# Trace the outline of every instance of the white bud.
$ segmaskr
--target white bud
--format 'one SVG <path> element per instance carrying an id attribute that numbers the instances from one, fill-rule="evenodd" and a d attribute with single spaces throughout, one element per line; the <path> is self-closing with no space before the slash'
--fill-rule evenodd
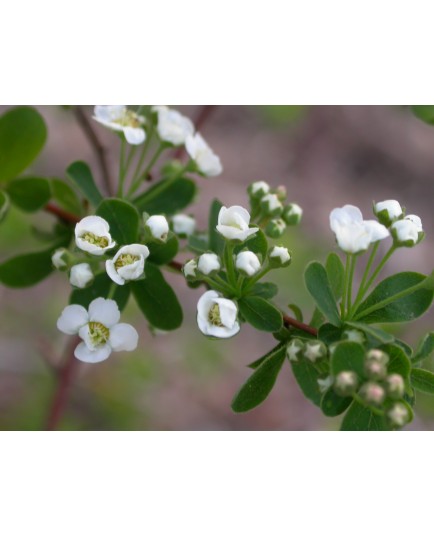
<path id="1" fill-rule="evenodd" d="M 282 212 L 283 207 L 277 195 L 268 193 L 261 199 L 261 206 L 265 214 L 269 216 L 279 216 Z"/>
<path id="2" fill-rule="evenodd" d="M 166 242 L 169 231 L 169 225 L 166 218 L 161 215 L 153 215 L 155 216 L 150 216 L 147 220 L 145 225 L 153 238 L 159 241 Z"/>
<path id="3" fill-rule="evenodd" d="M 289 360 L 293 362 L 297 362 L 300 353 L 304 347 L 304 343 L 299 339 L 292 339 L 288 344 L 286 350 L 286 355 Z"/>
<path id="4" fill-rule="evenodd" d="M 219 158 L 211 149 L 200 134 L 196 133 L 197 134 L 187 136 L 185 143 L 186 150 L 190 157 L 195 162 L 200 173 L 206 176 L 212 177 L 222 174 L 223 169 Z"/>
<path id="5" fill-rule="evenodd" d="M 89 264 L 85 263 L 75 265 L 71 268 L 70 275 L 70 282 L 73 286 L 81 289 L 86 287 L 94 278 L 94 274 L 93 274 Z"/>
<path id="6" fill-rule="evenodd" d="M 238 254 L 236 258 L 236 268 L 246 276 L 250 277 L 257 273 L 261 269 L 261 264 L 257 255 L 250 251 L 243 251 Z"/>
<path id="7" fill-rule="evenodd" d="M 197 271 L 198 265 L 196 260 L 194 259 L 193 259 L 189 261 L 183 266 L 183 270 L 184 276 L 188 279 L 195 279 L 197 276 Z"/>
<path id="8" fill-rule="evenodd" d="M 176 146 L 183 145 L 188 137 L 194 134 L 194 126 L 190 119 L 184 116 L 175 110 L 172 110 L 165 106 L 156 106 L 152 108 L 158 115 L 158 122 L 157 129 L 160 139 Z"/>
<path id="9" fill-rule="evenodd" d="M 394 426 L 402 427 L 409 422 L 410 418 L 409 412 L 407 408 L 404 404 L 400 403 L 395 403 L 392 407 L 387 413 L 387 415 Z"/>
<path id="10" fill-rule="evenodd" d="M 182 214 L 174 215 L 172 219 L 173 226 L 173 230 L 177 235 L 182 236 L 187 236 L 192 235 L 195 231 L 196 226 L 196 222 L 194 218 L 190 216 Z"/>
<path id="11" fill-rule="evenodd" d="M 334 385 L 334 389 L 339 396 L 347 397 L 353 394 L 356 390 L 358 386 L 359 381 L 357 375 L 354 371 L 342 371 L 336 377 Z"/>
<path id="12" fill-rule="evenodd" d="M 390 375 L 386 379 L 386 385 L 387 391 L 390 397 L 397 398 L 402 398 L 404 394 L 405 389 L 404 378 L 400 375 L 395 373 Z"/>
<path id="13" fill-rule="evenodd" d="M 303 212 L 302 208 L 298 204 L 292 203 L 284 208 L 282 216 L 283 220 L 289 225 L 298 225 L 301 220 Z"/>
<path id="14" fill-rule="evenodd" d="M 270 251 L 268 256 L 273 265 L 280 267 L 288 266 L 291 261 L 291 256 L 288 249 L 284 247 L 279 246 L 275 246 Z"/>
<path id="15" fill-rule="evenodd" d="M 326 356 L 327 350 L 324 344 L 320 341 L 310 341 L 305 344 L 303 352 L 304 357 L 314 363 L 318 360 Z"/>
<path id="16" fill-rule="evenodd" d="M 368 404 L 380 405 L 384 401 L 385 397 L 385 390 L 378 384 L 370 382 L 364 384 L 360 392 L 361 395 Z"/>
<path id="17" fill-rule="evenodd" d="M 270 188 L 269 184 L 264 181 L 259 181 L 252 183 L 248 188 L 248 192 L 251 196 L 252 197 L 257 199 L 262 197 L 269 193 L 270 189 Z"/>
<path id="18" fill-rule="evenodd" d="M 319 378 L 317 381 L 318 386 L 321 393 L 325 393 L 333 384 L 333 377 L 331 376 L 327 376 L 327 377 L 323 379 Z"/>
<path id="19" fill-rule="evenodd" d="M 366 355 L 367 360 L 372 360 L 377 361 L 385 365 L 389 362 L 389 358 L 388 354 L 387 354 L 381 350 L 377 349 L 370 349 Z"/>
<path id="20" fill-rule="evenodd" d="M 392 225 L 391 229 L 393 237 L 397 246 L 412 247 L 416 245 L 419 241 L 419 232 L 418 227 L 412 220 L 406 219 L 396 221 Z"/>
<path id="21" fill-rule="evenodd" d="M 204 253 L 199 257 L 198 264 L 198 269 L 202 274 L 207 275 L 211 274 L 211 273 L 219 271 L 221 269 L 221 265 L 219 257 L 214 253 Z"/>
<path id="22" fill-rule="evenodd" d="M 245 241 L 248 237 L 258 232 L 258 228 L 249 228 L 250 220 L 250 214 L 245 208 L 238 206 L 231 206 L 230 208 L 222 207 L 219 212 L 217 230 L 225 239 L 241 242 Z"/>
<path id="23" fill-rule="evenodd" d="M 359 330 L 355 329 L 348 329 L 343 332 L 343 339 L 353 342 L 361 343 L 362 344 L 365 342 L 366 338 L 363 332 Z"/>
<path id="24" fill-rule="evenodd" d="M 388 227 L 395 221 L 402 217 L 403 211 L 399 202 L 395 200 L 388 200 L 379 202 L 374 205 L 374 213 L 378 218 L 381 223 Z"/>
<path id="25" fill-rule="evenodd" d="M 64 248 L 60 248 L 56 250 L 52 256 L 52 263 L 56 269 L 61 270 L 67 267 L 68 265 L 67 261 L 67 257 L 68 251 Z"/>

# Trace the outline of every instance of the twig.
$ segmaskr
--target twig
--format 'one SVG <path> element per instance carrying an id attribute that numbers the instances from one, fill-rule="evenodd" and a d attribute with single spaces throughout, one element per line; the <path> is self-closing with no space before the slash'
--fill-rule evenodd
<path id="1" fill-rule="evenodd" d="M 193 122 L 194 122 L 196 130 L 199 131 L 205 124 L 211 116 L 212 114 L 219 105 L 203 105 L 200 109 L 196 117 Z M 174 153 L 174 158 L 179 159 L 183 156 L 184 152 L 184 146 L 180 146 Z"/>
<path id="2" fill-rule="evenodd" d="M 76 118 L 83 131 L 94 150 L 98 161 L 103 181 L 109 196 L 113 196 L 112 182 L 106 158 L 106 151 L 88 118 L 84 112 L 81 106 L 74 106 L 73 110 Z"/>
<path id="3" fill-rule="evenodd" d="M 284 323 L 287 327 L 291 326 L 310 334 L 314 336 L 318 336 L 318 331 L 314 328 L 308 325 L 298 321 L 295 319 L 286 315 L 283 315 L 283 319 Z"/>
<path id="4" fill-rule="evenodd" d="M 71 339 L 66 347 L 64 357 L 64 362 L 59 372 L 57 387 L 50 405 L 47 418 L 46 420 L 45 429 L 49 431 L 56 430 L 66 407 L 68 396 L 76 370 L 78 366 L 79 362 L 74 355 L 74 350 L 80 340 L 78 336 L 76 336 Z"/>
<path id="5" fill-rule="evenodd" d="M 60 208 L 51 203 L 48 203 L 44 208 L 45 211 L 54 215 L 62 221 L 68 223 L 76 223 L 81 220 L 80 219 L 79 217 Z"/>

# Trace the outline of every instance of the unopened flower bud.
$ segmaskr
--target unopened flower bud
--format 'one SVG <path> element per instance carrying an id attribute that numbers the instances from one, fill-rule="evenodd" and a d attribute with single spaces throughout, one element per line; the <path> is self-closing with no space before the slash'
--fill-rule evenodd
<path id="1" fill-rule="evenodd" d="M 378 349 L 372 349 L 367 352 L 366 357 L 369 361 L 370 360 L 376 361 L 386 366 L 389 361 L 389 355 L 384 352 Z"/>
<path id="2" fill-rule="evenodd" d="M 258 181 L 249 185 L 248 189 L 248 193 L 251 198 L 256 199 L 260 199 L 270 192 L 270 188 L 269 184 L 264 181 Z"/>
<path id="3" fill-rule="evenodd" d="M 221 265 L 219 257 L 214 253 L 204 253 L 199 257 L 198 264 L 198 269 L 201 273 L 205 275 L 209 275 L 217 272 L 221 269 Z"/>
<path id="4" fill-rule="evenodd" d="M 321 393 L 325 393 L 333 384 L 333 380 L 332 376 L 328 376 L 325 378 L 319 378 L 317 381 L 318 386 Z"/>
<path id="5" fill-rule="evenodd" d="M 318 360 L 326 356 L 327 354 L 327 349 L 325 345 L 322 341 L 316 340 L 314 341 L 310 341 L 305 343 L 303 350 L 303 356 L 307 359 L 314 363 Z"/>
<path id="6" fill-rule="evenodd" d="M 282 215 L 282 219 L 289 225 L 298 225 L 301 220 L 303 212 L 302 208 L 298 204 L 292 203 L 284 207 Z"/>
<path id="7" fill-rule="evenodd" d="M 278 218 L 280 219 L 272 219 L 267 225 L 265 229 L 265 232 L 268 237 L 275 239 L 279 238 L 282 236 L 286 229 L 286 224 L 283 219 Z"/>
<path id="8" fill-rule="evenodd" d="M 404 379 L 401 375 L 397 374 L 390 374 L 386 379 L 386 388 L 388 395 L 392 398 L 398 399 L 403 397 L 405 389 Z"/>
<path id="9" fill-rule="evenodd" d="M 280 246 L 275 246 L 269 251 L 268 256 L 270 265 L 274 268 L 279 268 L 289 266 L 291 262 L 291 255 L 288 249 L 284 247 Z"/>
<path id="10" fill-rule="evenodd" d="M 182 269 L 185 277 L 188 280 L 193 280 L 197 278 L 197 271 L 198 265 L 196 260 L 192 259 L 185 264 Z"/>
<path id="11" fill-rule="evenodd" d="M 346 397 L 350 396 L 356 392 L 359 382 L 357 374 L 353 371 L 341 371 L 336 377 L 334 384 L 334 390 L 339 396 Z"/>
<path id="12" fill-rule="evenodd" d="M 281 215 L 283 208 L 282 204 L 276 194 L 271 194 L 269 193 L 262 197 L 260 204 L 264 215 L 271 217 L 277 217 Z"/>
<path id="13" fill-rule="evenodd" d="M 385 390 L 378 383 L 368 382 L 363 385 L 360 391 L 360 394 L 365 401 L 369 404 L 376 405 L 381 405 L 385 398 Z"/>
<path id="14" fill-rule="evenodd" d="M 194 218 L 190 216 L 183 214 L 179 214 L 174 216 L 173 216 L 172 220 L 174 233 L 182 237 L 187 237 L 193 234 L 195 230 L 196 226 L 196 222 Z"/>
<path id="15" fill-rule="evenodd" d="M 285 186 L 281 185 L 276 188 L 275 193 L 279 201 L 283 202 L 286 200 L 287 196 L 287 190 Z"/>
<path id="16" fill-rule="evenodd" d="M 166 218 L 161 215 L 153 215 L 146 220 L 145 227 L 148 232 L 152 238 L 158 241 L 162 242 L 166 242 L 168 236 L 169 230 L 169 225 Z"/>
<path id="17" fill-rule="evenodd" d="M 343 332 L 342 338 L 345 340 L 358 343 L 363 344 L 366 340 L 365 334 L 361 331 L 356 329 L 348 329 Z"/>
<path id="18" fill-rule="evenodd" d="M 376 203 L 374 206 L 374 213 L 377 217 L 381 224 L 385 225 L 386 227 L 390 227 L 391 224 L 403 216 L 403 211 L 398 201 L 394 200 L 388 200 Z"/>
<path id="19" fill-rule="evenodd" d="M 250 277 L 254 275 L 259 271 L 261 267 L 261 263 L 257 255 L 250 251 L 242 251 L 237 255 L 235 264 L 237 269 L 245 276 Z"/>
<path id="20" fill-rule="evenodd" d="M 303 349 L 304 347 L 304 343 L 299 339 L 292 339 L 288 344 L 286 350 L 286 354 L 288 359 L 293 362 L 297 362 L 300 353 Z"/>
<path id="21" fill-rule="evenodd" d="M 392 407 L 387 413 L 387 415 L 393 425 L 398 427 L 402 427 L 410 421 L 410 415 L 407 407 L 402 403 L 395 403 Z"/>
<path id="22" fill-rule="evenodd" d="M 373 360 L 367 360 L 365 364 L 365 372 L 369 379 L 376 381 L 384 379 L 387 373 L 387 369 L 385 365 L 379 361 Z"/>
<path id="23" fill-rule="evenodd" d="M 94 278 L 94 274 L 93 274 L 89 264 L 85 263 L 83 263 L 72 266 L 70 273 L 70 283 L 75 287 L 82 289 L 88 286 Z"/>
<path id="24" fill-rule="evenodd" d="M 391 227 L 391 231 L 396 247 L 413 247 L 423 240 L 424 236 L 421 220 L 418 216 L 410 215 L 403 219 L 394 222 Z"/>
<path id="25" fill-rule="evenodd" d="M 56 250 L 52 256 L 52 263 L 54 267 L 58 270 L 62 271 L 66 271 L 68 267 L 69 261 L 69 252 L 64 248 L 60 248 Z"/>

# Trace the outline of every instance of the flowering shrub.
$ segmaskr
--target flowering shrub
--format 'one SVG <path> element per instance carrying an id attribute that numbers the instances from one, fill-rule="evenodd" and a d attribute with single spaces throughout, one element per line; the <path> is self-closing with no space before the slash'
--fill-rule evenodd
<path id="1" fill-rule="evenodd" d="M 200 179 L 216 177 L 224 171 L 220 160 L 187 117 L 165 106 L 130 108 L 123 106 L 95 106 L 93 119 L 97 128 L 108 128 L 120 139 L 120 165 L 115 195 L 109 190 L 104 195 L 96 184 L 89 166 L 84 162 L 73 162 L 66 171 L 66 180 L 21 176 L 45 144 L 46 128 L 42 118 L 33 108 L 19 107 L 6 112 L 0 119 L 0 220 L 6 216 L 10 203 L 31 214 L 43 209 L 56 217 L 48 248 L 12 258 L 0 263 L 0 281 L 7 286 L 19 288 L 37 284 L 56 270 L 64 272 L 71 286 L 70 303 L 60 312 L 57 327 L 63 333 L 77 337 L 73 358 L 89 363 L 98 363 L 110 357 L 112 352 L 133 351 L 138 345 L 138 333 L 134 327 L 120 322 L 121 313 L 130 299 L 134 299 L 152 329 L 166 331 L 179 329 L 184 318 L 177 296 L 162 274 L 164 268 L 179 273 L 191 288 L 205 288 L 197 304 L 197 324 L 201 334 L 218 340 L 237 336 L 245 323 L 275 336 L 276 344 L 267 354 L 250 364 L 252 374 L 236 395 L 231 406 L 235 412 L 247 412 L 262 403 L 269 394 L 285 361 L 289 364 L 304 396 L 330 417 L 344 414 L 341 430 L 398 430 L 412 420 L 416 391 L 434 394 L 434 375 L 419 365 L 434 351 L 434 333 L 427 333 L 415 350 L 389 332 L 385 326 L 390 323 L 414 321 L 428 310 L 434 297 L 434 276 L 405 271 L 380 280 L 382 270 L 397 248 L 415 248 L 425 237 L 420 217 L 407 214 L 396 199 L 373 203 L 373 218 L 365 220 L 359 208 L 349 204 L 330 211 L 330 226 L 343 257 L 332 251 L 323 262 L 310 262 L 305 271 L 305 284 L 315 306 L 310 322 L 305 322 L 298 306 L 282 312 L 272 301 L 279 291 L 277 285 L 263 280 L 274 269 L 288 269 L 288 285 L 300 284 L 289 277 L 292 253 L 278 241 L 288 227 L 300 224 L 303 212 L 298 204 L 288 201 L 285 187 L 271 188 L 266 181 L 252 182 L 247 191 L 246 206 L 225 206 L 216 199 L 210 207 L 209 228 L 201 231 L 192 217 L 185 213 L 196 195 Z M 159 180 L 150 185 L 148 181 L 163 153 L 166 157 Z M 360 285 L 353 281 L 357 263 L 365 263 Z M 181 247 L 191 255 L 183 264 L 175 259 Z M 379 256 L 380 241 L 391 241 L 386 255 Z M 181 149 L 188 158 L 185 163 L 172 155 Z M 417 115 L 424 117 L 423 110 L 416 109 Z"/>

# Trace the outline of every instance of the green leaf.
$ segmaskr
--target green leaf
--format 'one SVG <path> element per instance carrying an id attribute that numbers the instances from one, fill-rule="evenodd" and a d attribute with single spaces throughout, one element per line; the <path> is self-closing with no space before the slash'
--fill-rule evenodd
<path id="1" fill-rule="evenodd" d="M 352 397 L 344 397 L 338 396 L 335 392 L 331 386 L 324 394 L 321 400 L 321 409 L 326 416 L 330 417 L 334 417 L 342 414 L 350 405 L 353 400 Z"/>
<path id="2" fill-rule="evenodd" d="M 42 149 L 45 143 L 47 135 L 47 130 L 43 119 L 39 113 L 34 109 L 29 107 L 18 107 L 8 111 L 0 117 L 0 182 L 8 181 L 14 178 L 27 168 L 37 156 Z"/>
<path id="3" fill-rule="evenodd" d="M 19 178 L 12 181 L 8 184 L 7 191 L 12 202 L 15 206 L 27 212 L 34 212 L 39 210 L 47 204 L 51 197 L 50 183 L 46 178 L 38 177 L 26 177 L 24 178 Z"/>
<path id="4" fill-rule="evenodd" d="M 255 234 L 250 237 L 247 241 L 239 245 L 234 248 L 234 255 L 246 249 L 260 256 L 260 258 L 263 262 L 266 258 L 268 250 L 268 242 L 264 232 L 260 228 Z"/>
<path id="5" fill-rule="evenodd" d="M 110 199 L 105 199 L 98 207 L 96 211 L 97 215 L 105 219 L 110 224 L 110 233 L 112 237 L 116 242 L 118 246 L 137 243 L 138 239 L 139 226 L 140 216 L 135 207 L 130 203 L 124 200 L 114 198 Z"/>
<path id="6" fill-rule="evenodd" d="M 432 372 L 422 369 L 418 368 L 414 368 L 411 372 L 411 383 L 414 388 L 415 389 L 426 394 L 434 395 L 434 375 Z"/>
<path id="7" fill-rule="evenodd" d="M 108 297 L 113 285 L 115 285 L 105 272 L 96 276 L 91 286 L 83 289 L 75 289 L 71 292 L 69 303 L 72 304 L 77 304 L 81 305 L 87 309 L 93 300 L 99 297 L 107 298 Z M 121 312 L 127 304 L 130 293 L 130 288 L 128 284 L 123 286 L 117 285 L 112 299 L 116 301 Z"/>
<path id="8" fill-rule="evenodd" d="M 221 234 L 217 231 L 216 227 L 218 223 L 218 216 L 221 209 L 223 205 L 218 199 L 214 199 L 211 205 L 209 215 L 209 223 L 208 227 L 209 231 L 209 245 L 210 249 L 219 255 L 222 255 L 224 248 L 225 240 Z"/>
<path id="9" fill-rule="evenodd" d="M 250 289 L 249 294 L 250 295 L 261 297 L 265 299 L 270 299 L 274 297 L 278 292 L 278 287 L 274 283 L 266 282 L 261 283 L 257 283 Z"/>
<path id="10" fill-rule="evenodd" d="M 333 376 L 337 376 L 340 372 L 347 371 L 354 371 L 360 378 L 364 378 L 365 349 L 361 344 L 354 342 L 344 341 L 337 344 L 332 354 L 331 361 L 331 372 Z"/>
<path id="11" fill-rule="evenodd" d="M 164 331 L 170 331 L 176 329 L 181 325 L 183 318 L 182 310 L 175 293 L 171 287 L 165 280 L 158 267 L 157 267 L 148 262 L 145 265 L 145 279 L 131 283 L 133 293 L 139 307 L 149 322 L 151 326 Z"/>
<path id="12" fill-rule="evenodd" d="M 341 427 L 341 431 L 384 431 L 388 430 L 384 417 L 375 414 L 368 408 L 354 401 L 351 405 L 343 420 Z"/>
<path id="13" fill-rule="evenodd" d="M 154 264 L 161 265 L 169 263 L 176 255 L 178 252 L 179 247 L 179 243 L 177 237 L 173 233 L 169 233 L 168 240 L 164 243 L 153 243 L 149 244 L 149 248 L 150 252 L 149 261 L 153 262 Z"/>
<path id="14" fill-rule="evenodd" d="M 400 347 L 404 352 L 409 359 L 411 359 L 412 358 L 413 350 L 408 344 L 401 340 L 397 339 L 395 339 L 394 342 L 395 345 Z"/>
<path id="15" fill-rule="evenodd" d="M 253 362 L 248 365 L 248 368 L 250 368 L 254 370 L 258 368 L 269 356 L 275 352 L 276 348 L 273 348 L 273 349 L 263 356 L 257 359 Z M 285 345 L 285 349 L 286 347 L 286 340 L 285 343 L 281 343 L 281 345 Z"/>
<path id="16" fill-rule="evenodd" d="M 301 309 L 295 304 L 289 304 L 288 307 L 293 313 L 295 317 L 296 320 L 300 322 L 303 322 L 303 314 Z M 276 290 L 278 290 L 277 288 L 276 286 Z"/>
<path id="17" fill-rule="evenodd" d="M 95 183 L 92 173 L 88 164 L 82 161 L 76 161 L 67 168 L 66 173 L 70 180 L 75 184 L 90 203 L 95 207 L 96 207 L 102 202 L 103 198 Z"/>
<path id="18" fill-rule="evenodd" d="M 207 237 L 200 236 L 194 235 L 190 235 L 188 238 L 188 245 L 189 249 L 199 254 L 205 253 L 209 251 L 208 241 Z"/>
<path id="19" fill-rule="evenodd" d="M 140 212 L 146 212 L 151 215 L 160 214 L 172 215 L 182 210 L 191 204 L 195 197 L 197 189 L 195 182 L 190 179 L 184 178 L 178 178 L 174 180 L 171 178 L 166 178 L 157 183 L 133 200 L 134 204 Z"/>
<path id="20" fill-rule="evenodd" d="M 405 378 L 404 379 L 409 377 L 411 369 L 411 362 L 403 348 L 401 346 L 394 344 L 386 344 L 388 345 L 383 345 L 379 348 L 388 354 L 390 358 L 388 365 L 388 374 L 397 373 L 401 375 Z"/>
<path id="21" fill-rule="evenodd" d="M 343 294 L 345 283 L 345 269 L 343 264 L 339 256 L 335 253 L 330 253 L 327 258 L 326 263 L 326 270 L 329 282 L 334 296 L 336 301 L 340 300 Z"/>
<path id="22" fill-rule="evenodd" d="M 275 332 L 280 330 L 283 324 L 282 313 L 272 304 L 263 298 L 256 296 L 244 296 L 238 303 L 240 311 L 245 320 L 258 330 L 269 332 Z"/>
<path id="23" fill-rule="evenodd" d="M 306 397 L 317 406 L 321 405 L 322 394 L 319 388 L 318 381 L 322 376 L 317 370 L 312 362 L 301 357 L 298 361 L 289 361 L 291 365 L 294 376 L 301 390 Z"/>
<path id="24" fill-rule="evenodd" d="M 413 364 L 420 362 L 429 357 L 433 353 L 434 349 L 434 332 L 430 332 L 421 340 L 419 344 L 415 354 L 412 360 Z"/>
<path id="25" fill-rule="evenodd" d="M 368 323 L 405 322 L 411 321 L 421 316 L 430 306 L 434 296 L 434 292 L 428 288 L 417 288 L 409 294 L 401 298 L 395 300 L 375 310 L 372 309 L 385 300 L 391 299 L 396 295 L 411 288 L 421 284 L 428 279 L 425 275 L 413 272 L 403 272 L 394 275 L 382 281 L 359 307 L 356 312 L 355 319 Z"/>
<path id="26" fill-rule="evenodd" d="M 394 336 L 388 333 L 381 329 L 372 327 L 372 326 L 365 324 L 361 322 L 346 322 L 345 325 L 352 327 L 361 331 L 365 333 L 365 334 L 382 343 L 390 343 L 394 341 Z"/>
<path id="27" fill-rule="evenodd" d="M 327 323 L 322 325 L 319 329 L 318 334 L 318 338 L 327 345 L 330 345 L 341 340 L 342 336 L 342 329 Z"/>
<path id="28" fill-rule="evenodd" d="M 76 215 L 81 215 L 82 211 L 82 207 L 79 199 L 75 191 L 71 188 L 69 184 L 62 180 L 54 177 L 51 181 L 51 188 L 53 197 L 56 201 L 60 207 L 69 212 Z"/>
<path id="29" fill-rule="evenodd" d="M 9 210 L 10 206 L 10 202 L 9 197 L 5 192 L 1 191 L 0 192 L 0 222 L 2 222 L 6 216 Z"/>
<path id="30" fill-rule="evenodd" d="M 311 320 L 309 323 L 310 326 L 314 328 L 318 328 L 324 323 L 325 319 L 324 315 L 321 313 L 317 307 L 315 307 Z"/>
<path id="31" fill-rule="evenodd" d="M 248 411 L 256 407 L 266 399 L 274 386 L 278 375 L 285 359 L 286 351 L 286 345 L 279 344 L 273 351 L 269 353 L 267 358 L 262 362 L 242 387 L 234 398 L 231 406 L 233 411 L 239 413 Z"/>
<path id="32" fill-rule="evenodd" d="M 423 121 L 431 125 L 434 125 L 434 105 L 412 105 L 411 108 L 415 116 L 422 120 Z"/>
<path id="33" fill-rule="evenodd" d="M 315 301 L 318 308 L 331 323 L 336 326 L 340 326 L 341 322 L 338 310 L 331 286 L 325 268 L 318 262 L 313 261 L 307 267 L 305 273 L 305 282 L 307 289 Z"/>

